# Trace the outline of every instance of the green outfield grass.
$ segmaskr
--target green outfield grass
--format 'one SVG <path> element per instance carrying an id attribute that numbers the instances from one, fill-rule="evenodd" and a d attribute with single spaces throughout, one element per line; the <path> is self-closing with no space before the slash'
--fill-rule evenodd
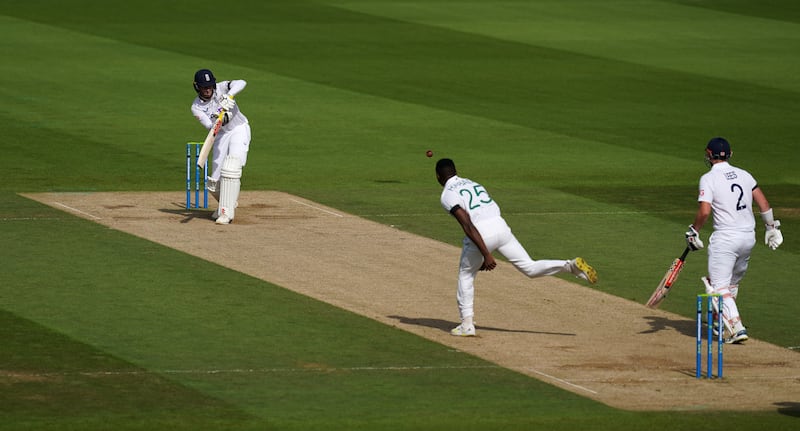
<path id="1" fill-rule="evenodd" d="M 704 144 L 711 136 L 724 135 L 733 143 L 734 163 L 754 173 L 784 225 L 785 244 L 774 252 L 758 244 L 738 303 L 752 336 L 789 348 L 800 346 L 800 294 L 794 282 L 800 248 L 796 113 L 800 110 L 800 7 L 792 1 L 351 1 L 143 1 L 120 4 L 91 0 L 35 1 L 0 4 L 0 54 L 4 170 L 0 188 L 0 416 L 0 430 L 201 429 L 453 430 L 698 429 L 709 425 L 746 430 L 796 428 L 800 409 L 791 403 L 769 413 L 690 412 L 662 413 L 619 411 L 475 358 L 218 266 L 63 213 L 18 196 L 20 192 L 183 190 L 184 143 L 206 136 L 189 111 L 193 71 L 207 66 L 221 79 L 245 78 L 249 87 L 236 99 L 252 123 L 253 139 L 242 188 L 286 191 L 386 224 L 456 245 L 462 237 L 457 225 L 440 209 L 433 165 L 437 157 L 454 157 L 462 173 L 487 185 L 518 236 L 536 258 L 584 255 L 601 273 L 597 289 L 643 303 L 683 244 L 683 232 L 693 219 Z M 663 308 L 691 317 L 706 254 L 695 253 Z"/>

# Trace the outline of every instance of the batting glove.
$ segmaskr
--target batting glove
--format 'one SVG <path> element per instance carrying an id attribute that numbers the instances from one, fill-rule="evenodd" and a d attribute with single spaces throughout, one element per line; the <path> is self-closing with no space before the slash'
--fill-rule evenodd
<path id="1" fill-rule="evenodd" d="M 222 125 L 224 126 L 228 124 L 232 117 L 232 115 L 231 113 L 227 111 L 223 111 L 222 114 Z"/>
<path id="2" fill-rule="evenodd" d="M 771 248 L 772 250 L 776 250 L 783 242 L 783 238 L 782 234 L 780 230 L 780 220 L 775 220 L 772 226 L 766 224 L 765 244 Z"/>
<path id="3" fill-rule="evenodd" d="M 703 248 L 704 244 L 699 236 L 699 232 L 695 229 L 693 225 L 690 225 L 688 230 L 685 234 L 687 244 L 692 251 L 695 251 Z"/>
<path id="4" fill-rule="evenodd" d="M 229 95 L 224 95 L 221 99 L 219 103 L 221 108 L 226 111 L 232 111 L 236 103 L 233 98 Z"/>

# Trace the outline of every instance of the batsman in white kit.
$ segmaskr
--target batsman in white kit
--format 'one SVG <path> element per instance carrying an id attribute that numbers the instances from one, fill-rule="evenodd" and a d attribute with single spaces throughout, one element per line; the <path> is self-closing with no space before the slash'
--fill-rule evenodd
<path id="1" fill-rule="evenodd" d="M 496 262 L 491 253 L 496 250 L 509 260 L 519 271 L 531 278 L 552 275 L 563 272 L 570 273 L 593 284 L 597 281 L 597 272 L 580 257 L 570 260 L 533 260 L 515 237 L 501 214 L 500 208 L 483 186 L 469 179 L 458 177 L 454 162 L 450 159 L 440 159 L 436 165 L 436 174 L 438 182 L 444 187 L 441 197 L 441 203 L 444 209 L 458 221 L 465 233 L 460 261 L 457 291 L 457 301 L 462 323 L 450 332 L 455 336 L 476 336 L 476 330 L 474 324 L 474 281 L 478 271 L 492 271 L 496 266 Z"/>
<path id="2" fill-rule="evenodd" d="M 243 168 L 246 164 L 251 137 L 251 133 L 248 120 L 240 110 L 233 98 L 245 88 L 246 84 L 245 80 L 235 80 L 218 82 L 211 71 L 207 69 L 201 69 L 195 73 L 193 85 L 197 95 L 191 106 L 192 113 L 208 131 L 214 128 L 217 121 L 221 121 L 221 126 L 213 142 L 210 164 L 210 174 L 207 178 L 207 188 L 219 203 L 218 208 L 212 215 L 217 224 L 229 224 L 234 220 L 240 189 Z"/>
<path id="3" fill-rule="evenodd" d="M 694 251 L 704 248 L 704 244 L 698 233 L 713 212 L 713 231 L 709 238 L 708 253 L 708 276 L 701 278 L 707 293 L 721 294 L 722 300 L 722 313 L 724 328 L 714 328 L 715 332 L 724 329 L 725 343 L 742 343 L 748 339 L 748 334 L 740 316 L 736 302 L 740 282 L 746 273 L 752 250 L 756 242 L 753 202 L 758 205 L 761 217 L 766 227 L 765 244 L 774 251 L 783 241 L 779 220 L 775 220 L 769 202 L 751 174 L 740 168 L 730 165 L 728 161 L 732 154 L 729 141 L 717 136 L 708 142 L 705 152 L 705 162 L 711 169 L 701 177 L 699 184 L 698 209 L 693 223 L 684 235 L 690 249 Z M 715 316 L 720 307 L 716 300 L 713 305 Z"/>

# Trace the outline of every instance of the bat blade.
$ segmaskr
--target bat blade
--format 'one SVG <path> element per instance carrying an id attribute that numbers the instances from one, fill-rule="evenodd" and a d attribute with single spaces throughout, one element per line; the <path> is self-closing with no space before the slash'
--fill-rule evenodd
<path id="1" fill-rule="evenodd" d="M 664 288 L 668 289 L 671 288 L 674 283 L 677 279 L 684 265 L 684 261 L 682 260 L 676 259 L 673 264 L 670 272 L 668 272 L 664 285 Z"/>
<path id="2" fill-rule="evenodd" d="M 679 258 L 674 260 L 655 290 L 646 304 L 650 308 L 657 308 L 670 291 L 670 290 L 683 268 L 686 256 L 690 250 L 688 246 Z"/>
<path id="3" fill-rule="evenodd" d="M 220 112 L 218 118 L 214 125 L 210 130 L 207 136 L 202 145 L 200 153 L 197 160 L 197 165 L 201 167 L 205 166 L 206 162 L 211 151 L 216 137 L 219 131 L 222 126 L 223 119 L 225 112 L 224 110 Z"/>
<path id="4" fill-rule="evenodd" d="M 217 133 L 219 129 L 216 125 L 209 132 L 202 145 L 200 153 L 197 159 L 197 165 L 200 167 L 204 167 L 207 160 L 213 145 Z M 218 121 L 217 124 L 221 124 Z"/>

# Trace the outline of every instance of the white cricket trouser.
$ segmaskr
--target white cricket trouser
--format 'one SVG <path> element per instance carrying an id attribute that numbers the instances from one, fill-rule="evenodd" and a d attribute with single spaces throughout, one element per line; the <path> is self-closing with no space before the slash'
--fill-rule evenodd
<path id="1" fill-rule="evenodd" d="M 556 274 L 562 272 L 569 271 L 567 260 L 533 260 L 513 234 L 503 218 L 499 217 L 476 225 L 489 251 L 498 251 L 507 259 L 521 272 L 531 278 Z M 474 315 L 474 280 L 483 262 L 483 257 L 479 249 L 469 238 L 465 237 L 463 243 L 459 272 L 457 294 L 457 300 L 462 320 Z"/>
<path id="2" fill-rule="evenodd" d="M 221 168 L 227 155 L 233 156 L 238 158 L 242 166 L 245 166 L 251 138 L 251 133 L 249 124 L 245 123 L 236 127 L 231 130 L 218 135 L 213 147 L 211 165 L 211 172 L 208 178 L 215 182 L 219 181 L 221 174 Z"/>
<path id="3" fill-rule="evenodd" d="M 716 231 L 709 237 L 708 256 L 708 272 L 711 284 L 715 293 L 722 295 L 723 303 L 722 311 L 723 317 L 730 328 L 737 332 L 744 329 L 732 289 L 739 284 L 747 270 L 751 253 L 756 241 L 754 232 L 724 231 Z"/>

